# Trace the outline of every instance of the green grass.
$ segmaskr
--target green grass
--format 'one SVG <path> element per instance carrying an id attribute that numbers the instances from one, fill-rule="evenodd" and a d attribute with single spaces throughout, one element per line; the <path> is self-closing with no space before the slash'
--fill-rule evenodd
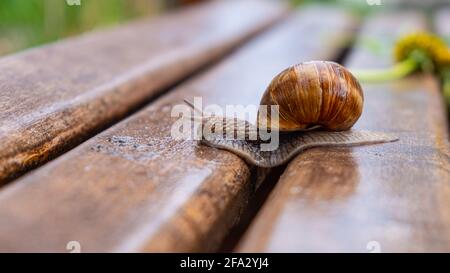
<path id="1" fill-rule="evenodd" d="M 135 18 L 156 13 L 165 8 L 162 0 L 81 0 L 81 6 L 69 6 L 65 0 L 0 0 L 0 56 L 9 53 L 30 47 L 46 43 L 104 26 L 116 24 Z"/>

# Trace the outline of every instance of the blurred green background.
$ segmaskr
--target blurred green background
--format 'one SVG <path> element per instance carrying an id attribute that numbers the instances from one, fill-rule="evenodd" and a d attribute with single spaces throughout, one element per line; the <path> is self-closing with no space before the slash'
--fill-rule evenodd
<path id="1" fill-rule="evenodd" d="M 143 16 L 153 15 L 178 5 L 195 1 L 157 0 L 80 0 L 82 5 L 68 5 L 67 0 L 0 0 L 0 55 L 4 55 L 15 51 L 42 44 L 100 27 L 121 23 L 127 20 Z"/>
<path id="2" fill-rule="evenodd" d="M 0 55 L 3 55 L 63 38 L 102 27 L 121 23 L 128 20 L 144 16 L 152 16 L 166 11 L 174 7 L 209 0 L 79 0 L 82 5 L 69 5 L 68 2 L 78 0 L 0 0 Z M 320 3 L 325 4 L 338 5 L 352 10 L 361 17 L 374 9 L 363 0 L 279 0 L 277 1 L 288 1 L 295 5 Z M 422 2 L 418 0 L 396 0 L 395 2 L 403 8 L 413 2 Z M 427 6 L 434 2 L 439 2 L 443 0 L 429 0 Z M 389 1 L 383 0 L 383 5 L 378 8 L 388 5 Z"/>
<path id="3" fill-rule="evenodd" d="M 0 56 L 74 35 L 84 32 L 103 27 L 121 23 L 128 20 L 145 16 L 152 16 L 166 11 L 178 6 L 209 0 L 79 0 L 82 5 L 69 5 L 68 2 L 75 2 L 75 0 L 0 0 Z M 298 4 L 304 2 L 312 2 L 307 0 L 285 0 Z M 331 0 L 321 0 L 321 2 L 326 2 Z"/>

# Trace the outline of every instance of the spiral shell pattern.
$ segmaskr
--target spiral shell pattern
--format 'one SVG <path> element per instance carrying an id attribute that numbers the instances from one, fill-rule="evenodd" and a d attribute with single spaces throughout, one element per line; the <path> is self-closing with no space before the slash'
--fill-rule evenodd
<path id="1" fill-rule="evenodd" d="M 266 121 L 266 127 L 281 131 L 295 131 L 307 129 L 318 125 L 327 130 L 337 131 L 341 131 L 350 129 L 360 117 L 362 113 L 364 98 L 362 89 L 356 78 L 345 68 L 337 63 L 324 61 L 313 61 L 302 63 L 289 67 L 274 78 L 265 92 L 260 103 L 262 105 L 279 105 L 279 123 L 278 128 L 271 127 L 270 112 L 270 108 L 266 117 L 258 115 L 258 126 L 263 126 Z"/>

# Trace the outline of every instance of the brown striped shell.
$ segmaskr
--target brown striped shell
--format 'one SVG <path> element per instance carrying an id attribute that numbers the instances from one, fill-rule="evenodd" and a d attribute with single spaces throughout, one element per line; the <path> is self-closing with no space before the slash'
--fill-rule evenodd
<path id="1" fill-rule="evenodd" d="M 307 129 L 318 125 L 327 130 L 338 131 L 347 130 L 351 128 L 361 115 L 363 107 L 363 94 L 362 89 L 356 78 L 345 68 L 337 63 L 325 61 L 311 61 L 298 64 L 290 67 L 278 74 L 272 81 L 262 97 L 260 105 L 279 105 L 279 131 L 295 131 Z M 270 123 L 270 108 L 266 118 L 262 115 L 258 120 L 258 126 L 262 127 L 266 121 L 267 128 L 271 128 Z"/>

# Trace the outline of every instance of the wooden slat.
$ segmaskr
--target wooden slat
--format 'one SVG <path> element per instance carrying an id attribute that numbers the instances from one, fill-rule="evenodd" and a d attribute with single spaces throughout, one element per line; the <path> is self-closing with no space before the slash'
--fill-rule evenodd
<path id="1" fill-rule="evenodd" d="M 171 124 L 177 119 L 169 117 L 173 105 L 182 103 L 183 98 L 202 97 L 204 104 L 259 104 L 259 98 L 274 75 L 293 63 L 309 59 L 332 59 L 340 50 L 331 37 L 347 35 L 353 23 L 352 18 L 340 10 L 311 8 L 295 14 L 282 24 L 250 43 L 209 71 L 183 85 L 153 103 L 147 108 L 5 188 L 0 193 L 0 251 L 65 251 L 65 244 L 72 239 L 81 242 L 83 251 L 208 251 L 216 249 L 245 206 L 254 186 L 249 167 L 238 157 L 228 152 L 199 145 L 193 141 L 174 141 L 170 135 Z"/>
<path id="2" fill-rule="evenodd" d="M 31 167 L 38 165 L 76 144 L 134 109 L 165 88 L 228 52 L 257 32 L 272 24 L 286 13 L 287 6 L 268 1 L 241 1 L 234 3 L 227 1 L 219 1 L 213 3 L 201 5 L 154 20 L 144 20 L 115 29 L 98 33 L 93 33 L 59 43 L 0 59 L 0 139 L 0 184 L 8 180 Z"/>
<path id="3" fill-rule="evenodd" d="M 355 128 L 396 133 L 400 137 L 400 141 L 388 144 L 350 148 L 319 148 L 310 150 L 300 155 L 290 163 L 267 201 L 236 249 L 243 252 L 254 251 L 280 252 L 303 251 L 347 251 L 366 252 L 370 250 L 387 252 L 396 251 L 450 251 L 450 189 L 448 131 L 443 104 L 436 81 L 431 76 L 417 76 L 389 84 L 363 85 L 365 92 L 365 109 Z M 375 54 L 364 47 L 363 42 L 369 38 L 388 45 L 403 33 L 425 29 L 425 18 L 418 13 L 384 13 L 370 18 L 361 32 L 362 39 L 346 63 L 349 67 L 369 68 L 387 66 L 391 61 L 391 54 Z"/>

